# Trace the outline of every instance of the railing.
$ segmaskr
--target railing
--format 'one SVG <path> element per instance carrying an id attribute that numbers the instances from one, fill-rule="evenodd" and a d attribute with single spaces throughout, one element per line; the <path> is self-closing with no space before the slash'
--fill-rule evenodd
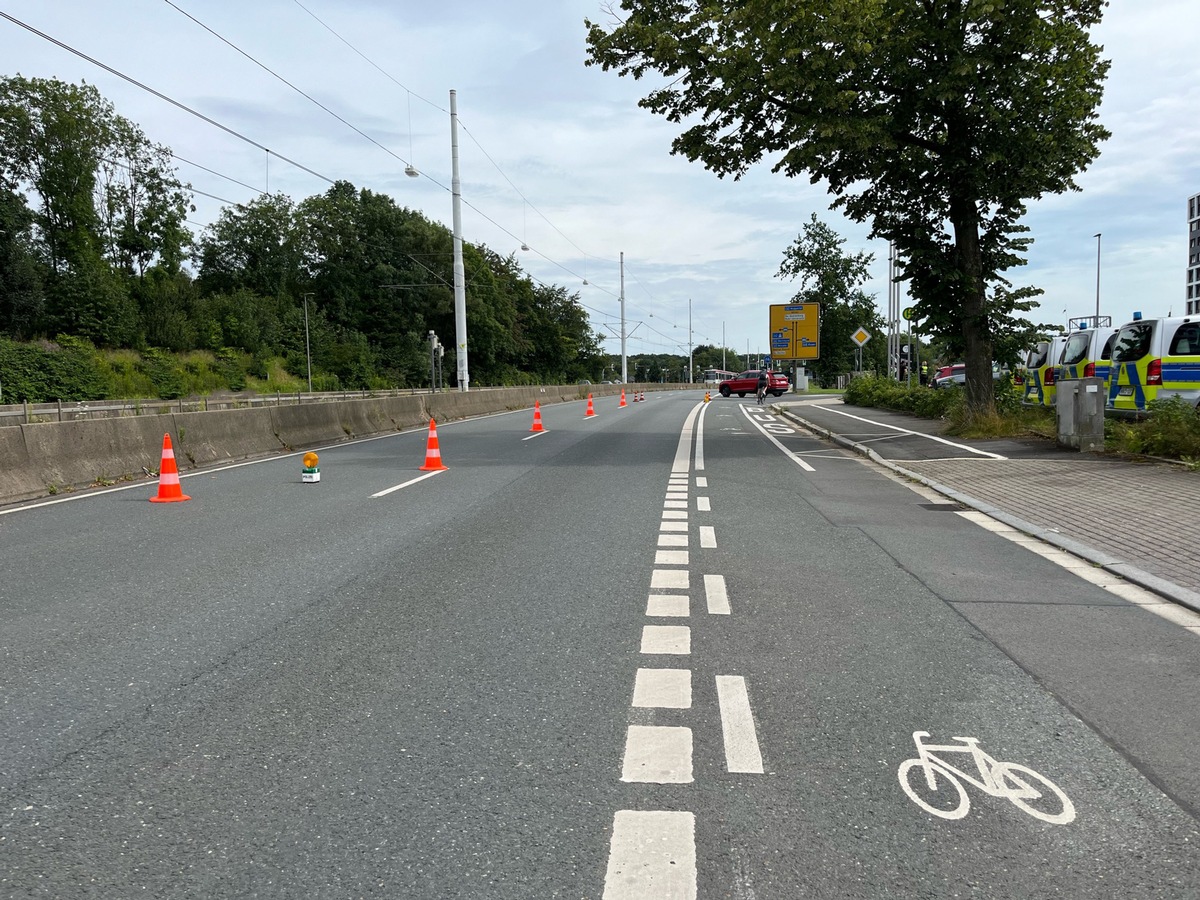
<path id="1" fill-rule="evenodd" d="M 0 405 L 0 426 L 131 416 L 248 408 L 383 397 L 407 396 L 430 393 L 429 388 L 367 391 L 343 391 L 312 393 L 243 394 L 214 397 L 184 398 L 173 400 L 151 399 L 80 401 L 62 401 Z"/>
<path id="2" fill-rule="evenodd" d="M 272 394 L 230 394 L 218 396 L 184 398 L 172 400 L 151 399 L 79 401 L 62 401 L 0 405 L 0 427 L 13 425 L 76 421 L 80 420 L 275 406 L 363 399 L 425 395 L 433 393 L 458 393 L 455 388 L 447 387 L 432 391 L 426 388 L 351 391 L 278 393 Z M 616 386 L 590 387 L 586 390 L 595 390 L 601 393 L 619 390 Z M 472 392 L 502 389 L 503 386 L 472 386 Z M 539 385 L 523 385 L 515 387 L 539 387 Z"/>

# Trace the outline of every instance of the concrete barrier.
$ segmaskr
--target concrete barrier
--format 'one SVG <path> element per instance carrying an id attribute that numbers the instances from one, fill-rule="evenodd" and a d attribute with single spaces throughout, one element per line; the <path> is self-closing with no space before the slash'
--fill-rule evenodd
<path id="1" fill-rule="evenodd" d="M 145 416 L 22 425 L 29 467 L 48 494 L 51 484 L 56 488 L 81 487 L 100 481 L 113 482 L 129 477 L 144 477 L 143 467 L 155 470 L 159 469 L 164 434 L 171 433 L 174 445 L 176 441 L 174 417 L 169 415 Z M 5 495 L 3 501 L 12 499 Z"/>
<path id="2" fill-rule="evenodd" d="M 47 491 L 47 485 L 42 482 L 30 461 L 25 442 L 23 427 L 19 426 L 0 427 L 0 498 L 7 498 L 13 501 L 26 500 L 45 495 Z"/>
<path id="3" fill-rule="evenodd" d="M 272 450 L 282 450 L 283 446 L 275 436 L 270 408 L 261 408 L 178 413 L 173 416 L 176 426 L 175 450 L 178 464 L 181 468 L 202 466 L 214 463 L 245 459 L 261 455 Z"/>

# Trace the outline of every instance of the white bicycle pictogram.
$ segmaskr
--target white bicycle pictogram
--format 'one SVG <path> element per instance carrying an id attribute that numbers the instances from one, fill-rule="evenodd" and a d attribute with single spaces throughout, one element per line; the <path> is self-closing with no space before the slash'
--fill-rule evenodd
<path id="1" fill-rule="evenodd" d="M 1052 824 L 1067 824 L 1077 817 L 1074 805 L 1064 792 L 1050 780 L 1028 767 L 1015 763 L 998 761 L 980 749 L 978 738 L 953 736 L 958 745 L 923 744 L 921 739 L 931 737 L 927 731 L 916 731 L 913 735 L 919 757 L 903 761 L 898 770 L 899 782 L 910 799 L 927 812 L 945 819 L 961 819 L 969 813 L 970 803 L 963 781 L 995 797 L 1003 797 L 1031 816 Z M 978 770 L 978 779 L 950 764 L 939 754 L 968 753 Z"/>

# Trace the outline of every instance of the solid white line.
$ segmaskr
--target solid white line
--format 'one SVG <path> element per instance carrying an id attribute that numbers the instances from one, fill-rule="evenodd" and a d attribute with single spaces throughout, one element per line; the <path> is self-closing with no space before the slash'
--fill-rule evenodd
<path id="1" fill-rule="evenodd" d="M 709 614 L 729 615 L 731 612 L 724 575 L 707 575 L 703 575 L 707 609 Z"/>
<path id="2" fill-rule="evenodd" d="M 603 900 L 696 900 L 697 886 L 694 814 L 688 812 L 619 810 L 615 815 L 603 896 Z"/>
<path id="3" fill-rule="evenodd" d="M 691 671 L 687 669 L 659 669 L 639 668 L 636 674 L 632 706 L 640 708 L 665 708 L 688 709 L 692 704 Z"/>
<path id="4" fill-rule="evenodd" d="M 648 726 L 630 725 L 627 731 L 627 738 L 620 781 L 626 782 L 664 784 L 673 783 L 691 783 L 693 779 L 692 756 L 692 733 L 690 728 L 678 726 Z"/>
<path id="5" fill-rule="evenodd" d="M 715 528 L 712 526 L 699 526 L 700 548 L 716 548 L 717 546 L 715 535 Z"/>
<path id="6" fill-rule="evenodd" d="M 811 472 L 815 471 L 811 466 L 796 454 L 784 446 L 780 441 L 767 431 L 750 414 L 749 407 L 743 406 L 741 408 L 746 418 L 770 441 L 782 452 L 793 461 L 806 471 Z"/>
<path id="7" fill-rule="evenodd" d="M 645 625 L 643 629 L 640 650 L 644 654 L 690 655 L 690 627 L 673 625 Z"/>
<path id="8" fill-rule="evenodd" d="M 672 472 L 679 473 L 687 473 L 690 469 L 691 446 L 694 422 L 704 405 L 701 401 L 697 406 L 692 409 L 686 418 L 682 428 L 672 467 Z"/>
<path id="9" fill-rule="evenodd" d="M 548 433 L 544 429 L 543 431 L 534 433 L 526 437 L 522 438 L 522 441 L 526 441 L 542 435 L 543 434 Z"/>
<path id="10" fill-rule="evenodd" d="M 716 676 L 716 681 L 728 772 L 763 774 L 763 767 L 745 680 L 742 676 Z"/>
<path id="11" fill-rule="evenodd" d="M 876 426 L 893 430 L 906 435 L 922 437 L 974 454 L 997 460 L 1005 460 L 1008 458 L 1001 455 L 981 450 L 947 440 L 934 435 L 926 434 L 890 425 L 841 411 L 825 406 L 824 410 Z"/>
<path id="12" fill-rule="evenodd" d="M 703 431 L 704 417 L 707 411 L 708 404 L 703 404 L 701 412 L 696 428 L 695 459 L 695 471 L 702 471 L 705 469 L 704 446 L 704 436 Z"/>
<path id="13" fill-rule="evenodd" d="M 430 472 L 406 482 L 389 488 L 371 495 L 372 499 L 382 497 L 394 492 L 412 485 L 439 474 L 446 470 L 439 470 Z"/>

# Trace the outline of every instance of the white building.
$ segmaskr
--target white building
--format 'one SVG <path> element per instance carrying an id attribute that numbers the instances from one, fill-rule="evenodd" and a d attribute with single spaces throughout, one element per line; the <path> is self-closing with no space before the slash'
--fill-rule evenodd
<path id="1" fill-rule="evenodd" d="M 1200 193 L 1189 198 L 1188 203 L 1188 257 L 1186 299 L 1186 314 L 1190 315 L 1200 313 Z"/>

